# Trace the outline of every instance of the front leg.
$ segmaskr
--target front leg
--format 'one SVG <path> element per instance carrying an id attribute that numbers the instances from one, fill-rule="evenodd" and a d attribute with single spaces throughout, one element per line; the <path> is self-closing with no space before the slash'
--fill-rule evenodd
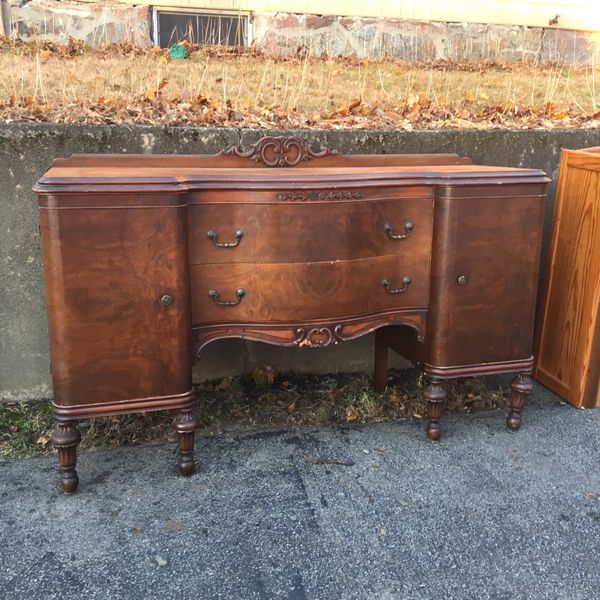
<path id="1" fill-rule="evenodd" d="M 513 431 L 517 431 L 520 427 L 522 419 L 521 413 L 527 398 L 533 389 L 533 383 L 528 373 L 520 373 L 511 381 L 511 397 L 509 409 L 509 413 L 506 420 L 507 427 Z"/>
<path id="2" fill-rule="evenodd" d="M 446 393 L 440 379 L 433 378 L 424 391 L 424 396 L 427 401 L 428 419 L 428 423 L 426 429 L 426 435 L 430 441 L 440 441 L 442 432 L 440 423 L 443 403 L 446 398 Z"/>
<path id="3" fill-rule="evenodd" d="M 190 476 L 194 474 L 195 470 L 195 465 L 193 455 L 195 431 L 199 427 L 199 422 L 190 409 L 182 409 L 179 413 L 173 425 L 178 434 L 179 461 L 177 466 L 179 473 L 183 476 Z"/>
<path id="4" fill-rule="evenodd" d="M 76 421 L 58 421 L 57 427 L 52 436 L 53 442 L 58 451 L 59 462 L 61 471 L 61 483 L 64 492 L 68 494 L 75 492 L 78 486 L 79 481 L 76 469 L 77 455 L 77 446 L 81 440 L 81 435 L 78 429 Z"/>

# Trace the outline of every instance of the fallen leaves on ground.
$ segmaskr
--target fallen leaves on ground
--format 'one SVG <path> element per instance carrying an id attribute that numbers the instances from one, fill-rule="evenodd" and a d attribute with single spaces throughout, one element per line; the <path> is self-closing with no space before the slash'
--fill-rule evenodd
<path id="1" fill-rule="evenodd" d="M 423 378 L 417 370 L 390 371 L 389 387 L 381 395 L 372 390 L 370 374 L 313 375 L 292 373 L 278 374 L 266 365 L 247 375 L 205 382 L 196 386 L 197 396 L 196 410 L 201 424 L 199 433 L 218 434 L 228 431 L 250 431 L 346 423 L 357 423 L 420 419 L 426 416 L 426 405 L 422 396 Z M 54 423 L 49 401 L 32 403 L 0 404 L 0 458 L 19 458 L 53 451 L 51 440 Z M 80 421 L 83 448 L 155 443 L 176 438 L 172 428 L 173 415 L 165 412 L 151 412 L 132 415 L 113 416 Z M 445 412 L 471 412 L 505 405 L 508 390 L 499 388 L 486 377 L 447 382 L 448 399 L 444 406 Z"/>
<path id="2" fill-rule="evenodd" d="M 177 60 L 169 56 L 167 49 L 135 46 L 126 42 L 91 48 L 78 40 L 70 39 L 64 44 L 43 40 L 24 41 L 0 37 L 0 56 L 21 58 L 23 73 L 9 75 L 2 86 L 11 93 L 0 97 L 0 122 L 26 121 L 44 123 L 112 124 L 129 123 L 209 127 L 360 129 L 537 128 L 600 127 L 600 98 L 590 98 L 577 87 L 587 82 L 595 90 L 595 71 L 580 72 L 576 84 L 560 65 L 535 66 L 527 63 L 461 62 L 438 61 L 423 63 L 410 63 L 389 57 L 374 60 L 349 57 L 276 56 L 263 54 L 252 48 L 193 45 L 185 42 L 186 58 Z M 100 85 L 99 94 L 87 93 L 85 85 L 78 89 L 77 71 L 62 68 L 90 57 L 96 62 L 86 64 L 110 83 Z M 433 73 L 465 73 L 467 89 L 453 89 L 451 80 L 445 80 L 445 89 L 434 90 Z M 180 74 L 183 63 L 197 67 L 199 80 L 186 91 L 184 81 L 197 71 L 188 71 L 174 84 L 166 74 Z M 415 89 L 411 71 L 428 74 L 427 90 Z M 115 79 L 105 65 L 109 58 L 113 65 L 124 66 L 123 80 Z M 348 73 L 356 77 L 356 94 L 348 100 Z M 136 61 L 145 61 L 141 83 L 131 78 L 138 68 Z M 205 74 L 222 65 L 222 74 L 207 81 Z M 398 96 L 398 81 L 407 76 L 407 88 Z M 304 74 L 306 65 L 311 65 L 313 79 L 305 83 Z M 562 93 L 560 105 L 555 101 L 554 92 L 560 82 Z M 283 65 L 274 80 L 268 79 L 276 65 Z M 521 74 L 521 88 L 516 91 L 515 74 Z M 506 80 L 508 85 L 505 99 L 500 93 Z M 338 79 L 335 94 L 332 87 L 334 77 Z M 255 70 L 250 78 L 249 64 Z M 395 86 L 391 94 L 386 86 Z M 381 68 L 388 69 L 383 78 Z M 280 89 L 285 78 L 285 91 Z M 320 105 L 315 109 L 315 97 Z M 26 74 L 28 86 L 23 83 Z"/>

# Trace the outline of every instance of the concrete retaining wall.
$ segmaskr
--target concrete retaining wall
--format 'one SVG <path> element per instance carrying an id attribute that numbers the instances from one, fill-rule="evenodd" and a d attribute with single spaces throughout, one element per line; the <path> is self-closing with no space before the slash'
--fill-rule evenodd
<path id="1" fill-rule="evenodd" d="M 0 399 L 25 399 L 51 396 L 48 347 L 38 229 L 37 204 L 31 188 L 55 157 L 66 157 L 73 153 L 211 153 L 235 145 L 249 146 L 266 132 L 256 130 L 169 128 L 135 126 L 68 126 L 64 125 L 0 124 Z M 600 145 L 600 131 L 582 130 L 492 130 L 488 131 L 458 130 L 408 132 L 404 131 L 311 131 L 293 131 L 316 145 L 322 144 L 345 153 L 455 152 L 472 157 L 476 163 L 541 168 L 555 180 L 560 149 Z M 199 379 L 243 372 L 267 364 L 278 370 L 292 369 L 321 372 L 369 370 L 372 364 L 372 336 L 333 347 L 311 350 L 287 349 L 236 340 L 218 341 L 207 348 L 194 375 Z"/>

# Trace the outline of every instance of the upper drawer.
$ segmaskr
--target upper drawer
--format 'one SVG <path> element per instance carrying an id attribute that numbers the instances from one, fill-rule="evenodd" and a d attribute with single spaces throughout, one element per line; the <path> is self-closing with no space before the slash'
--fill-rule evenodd
<path id="1" fill-rule="evenodd" d="M 261 204 L 256 202 L 233 202 L 193 204 L 188 207 L 190 264 L 233 263 L 285 263 L 356 259 L 410 253 L 429 255 L 431 246 L 432 230 L 433 200 L 431 195 L 423 197 L 398 197 L 384 189 L 377 191 L 378 197 L 364 197 L 348 201 L 286 201 Z M 288 192 L 277 192 L 285 197 Z"/>

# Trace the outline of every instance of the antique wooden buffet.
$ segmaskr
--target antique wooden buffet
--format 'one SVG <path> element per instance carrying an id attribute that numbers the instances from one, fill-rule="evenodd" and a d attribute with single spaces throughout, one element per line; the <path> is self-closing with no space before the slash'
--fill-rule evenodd
<path id="1" fill-rule="evenodd" d="M 546 178 L 542 171 L 481 166 L 452 154 L 420 155 L 341 156 L 328 150 L 314 151 L 300 138 L 263 138 L 245 153 L 235 147 L 213 156 L 83 155 L 57 160 L 36 186 L 39 202 L 57 430 L 54 435 L 66 493 L 77 489 L 76 450 L 79 441 L 78 418 L 167 409 L 178 410 L 174 425 L 179 438 L 179 473 L 194 473 L 193 448 L 197 418 L 193 415 L 192 359 L 214 339 L 236 337 L 301 348 L 325 347 L 376 331 L 375 388 L 387 386 L 387 348 L 402 353 L 431 379 L 424 392 L 429 406 L 427 436 L 439 440 L 444 379 L 487 373 L 515 372 L 507 426 L 518 430 L 524 401 L 531 388 L 532 342 Z"/>

